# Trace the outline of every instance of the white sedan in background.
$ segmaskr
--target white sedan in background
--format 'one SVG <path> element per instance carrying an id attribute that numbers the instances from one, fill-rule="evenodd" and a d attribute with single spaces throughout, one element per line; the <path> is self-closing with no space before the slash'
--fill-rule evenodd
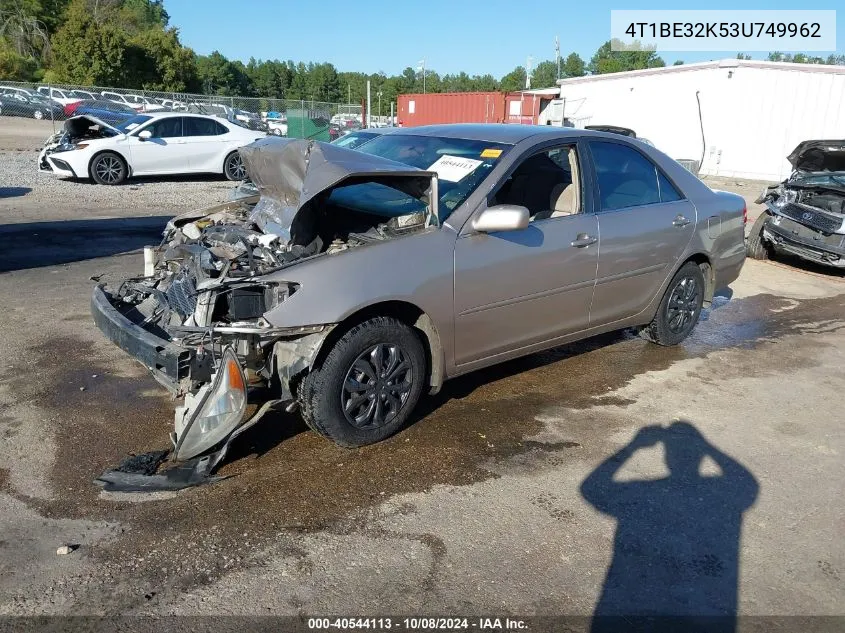
<path id="1" fill-rule="evenodd" d="M 218 117 L 171 112 L 136 114 L 114 126 L 92 116 L 82 115 L 66 120 L 62 131 L 49 138 L 38 158 L 39 170 L 66 177 L 89 178 L 100 184 L 116 185 L 133 176 L 162 175 L 196 173 L 221 173 L 231 180 L 243 180 L 246 172 L 237 149 L 261 138 L 265 133 L 252 130 Z"/>

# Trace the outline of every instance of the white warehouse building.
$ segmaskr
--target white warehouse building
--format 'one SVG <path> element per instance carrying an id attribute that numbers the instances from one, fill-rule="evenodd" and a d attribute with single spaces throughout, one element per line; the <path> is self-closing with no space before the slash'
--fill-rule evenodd
<path id="1" fill-rule="evenodd" d="M 701 161 L 699 174 L 778 181 L 788 176 L 791 169 L 786 157 L 803 139 L 845 139 L 845 67 L 838 66 L 728 59 L 716 61 L 560 80 L 560 99 L 549 104 L 539 121 L 569 119 L 578 129 L 588 125 L 612 125 L 630 128 L 673 158 Z"/>

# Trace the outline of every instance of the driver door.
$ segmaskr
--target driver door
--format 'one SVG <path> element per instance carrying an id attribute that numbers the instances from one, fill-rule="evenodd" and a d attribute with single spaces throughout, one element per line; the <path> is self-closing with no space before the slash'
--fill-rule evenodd
<path id="1" fill-rule="evenodd" d="M 162 117 L 154 120 L 145 126 L 136 130 L 128 137 L 129 142 L 133 175 L 154 174 L 181 173 L 187 172 L 191 169 L 182 130 L 182 117 Z M 138 135 L 144 130 L 149 131 L 152 136 L 146 140 L 141 140 Z"/>
<path id="2" fill-rule="evenodd" d="M 500 184 L 488 204 L 515 204 L 529 208 L 531 220 L 526 229 L 479 234 L 465 225 L 455 244 L 455 361 L 458 366 L 466 366 L 587 328 L 598 260 L 598 225 L 591 198 L 583 195 L 587 189 L 576 144 L 567 144 L 533 153 L 524 158 Z"/>

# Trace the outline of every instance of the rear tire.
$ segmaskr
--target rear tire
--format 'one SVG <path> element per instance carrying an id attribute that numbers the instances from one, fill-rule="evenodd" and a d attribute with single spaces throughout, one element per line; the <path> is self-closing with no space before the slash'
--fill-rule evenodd
<path id="1" fill-rule="evenodd" d="M 336 341 L 323 360 L 306 375 L 298 390 L 298 400 L 302 417 L 310 428 L 341 446 L 352 448 L 379 442 L 397 433 L 407 422 L 421 394 L 426 373 L 425 353 L 421 341 L 411 328 L 394 318 L 376 317 L 353 327 Z"/>
<path id="2" fill-rule="evenodd" d="M 224 168 L 223 172 L 226 178 L 231 181 L 241 181 L 246 179 L 246 171 L 240 155 L 238 151 L 234 151 L 227 156 L 224 162 Z"/>
<path id="3" fill-rule="evenodd" d="M 94 157 L 91 162 L 89 168 L 89 174 L 92 179 L 99 184 L 104 185 L 116 185 L 120 184 L 126 180 L 128 173 L 128 168 L 126 163 L 122 157 L 118 154 L 113 152 L 102 152 Z"/>
<path id="4" fill-rule="evenodd" d="M 44 113 L 40 110 L 35 110 L 33 113 L 34 118 L 38 120 L 42 120 L 44 117 Z"/>
<path id="5" fill-rule="evenodd" d="M 690 334 L 698 321 L 703 304 L 705 285 L 704 276 L 700 267 L 694 262 L 687 262 L 677 272 L 668 286 L 652 321 L 640 331 L 642 337 L 661 346 L 677 345 Z"/>
<path id="6" fill-rule="evenodd" d="M 748 236 L 746 246 L 747 256 L 756 260 L 765 260 L 769 259 L 769 248 L 763 239 L 763 227 L 766 222 L 771 216 L 768 212 L 764 212 L 757 218 L 752 227 Z"/>

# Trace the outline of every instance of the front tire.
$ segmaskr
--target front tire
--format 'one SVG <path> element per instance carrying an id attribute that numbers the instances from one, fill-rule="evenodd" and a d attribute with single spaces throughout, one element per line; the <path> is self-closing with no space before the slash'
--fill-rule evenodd
<path id="1" fill-rule="evenodd" d="M 241 181 L 246 179 L 246 170 L 239 152 L 235 151 L 227 156 L 224 162 L 224 174 L 227 179 L 231 181 Z"/>
<path id="2" fill-rule="evenodd" d="M 122 183 L 126 178 L 128 174 L 128 168 L 124 160 L 120 155 L 113 152 L 103 152 L 94 157 L 89 166 L 89 173 L 92 179 L 97 183 L 103 185 L 117 185 Z"/>
<path id="3" fill-rule="evenodd" d="M 345 448 L 359 447 L 381 441 L 400 431 L 408 420 L 421 394 L 426 373 L 425 353 L 420 339 L 410 327 L 391 317 L 376 317 L 353 327 L 336 341 L 324 359 L 305 376 L 298 391 L 298 399 L 303 419 L 310 428 Z"/>
<path id="4" fill-rule="evenodd" d="M 760 260 L 764 260 L 769 259 L 769 249 L 763 238 L 763 226 L 770 217 L 769 213 L 763 212 L 754 223 L 750 231 L 747 241 L 746 248 L 747 256 L 753 259 Z"/>
<path id="5" fill-rule="evenodd" d="M 689 335 L 697 323 L 703 306 L 705 282 L 701 268 L 694 262 L 687 262 L 677 272 L 670 283 L 652 321 L 641 330 L 641 335 L 651 342 L 664 346 L 677 345 Z"/>

